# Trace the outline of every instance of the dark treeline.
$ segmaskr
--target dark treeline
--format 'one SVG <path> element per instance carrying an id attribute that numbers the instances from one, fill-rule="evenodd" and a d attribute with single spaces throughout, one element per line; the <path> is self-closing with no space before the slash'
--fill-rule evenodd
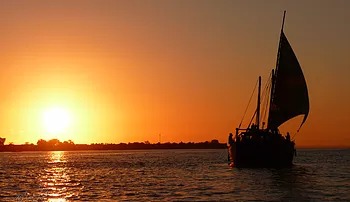
<path id="1" fill-rule="evenodd" d="M 215 140 L 197 143 L 192 142 L 184 143 L 183 142 L 177 143 L 169 143 L 171 142 L 163 143 L 156 143 L 152 144 L 147 141 L 143 142 L 123 143 L 116 144 L 106 143 L 82 144 L 76 144 L 70 140 L 61 142 L 57 139 L 53 139 L 48 141 L 41 139 L 39 139 L 36 145 L 27 143 L 26 144 L 18 145 L 11 144 L 5 145 L 0 145 L 0 152 L 13 151 L 66 151 L 89 150 L 135 150 L 158 149 L 217 149 L 226 148 L 226 143 L 221 143 L 217 140 Z"/>

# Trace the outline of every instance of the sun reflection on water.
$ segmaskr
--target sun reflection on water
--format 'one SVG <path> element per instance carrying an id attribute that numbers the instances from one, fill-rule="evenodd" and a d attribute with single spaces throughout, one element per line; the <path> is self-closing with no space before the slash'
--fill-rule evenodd
<path id="1" fill-rule="evenodd" d="M 43 171 L 40 176 L 39 180 L 41 184 L 42 190 L 41 196 L 48 201 L 55 202 L 64 202 L 69 200 L 67 199 L 78 195 L 78 193 L 71 188 L 79 185 L 79 183 L 75 183 L 71 179 L 69 173 L 69 166 L 67 166 L 67 161 L 66 156 L 64 151 L 54 151 L 48 153 L 47 160 L 47 167 Z"/>
<path id="2" fill-rule="evenodd" d="M 49 163 L 55 163 L 66 162 L 64 154 L 64 151 L 52 151 L 50 154 L 50 158 L 51 162 L 50 160 Z"/>

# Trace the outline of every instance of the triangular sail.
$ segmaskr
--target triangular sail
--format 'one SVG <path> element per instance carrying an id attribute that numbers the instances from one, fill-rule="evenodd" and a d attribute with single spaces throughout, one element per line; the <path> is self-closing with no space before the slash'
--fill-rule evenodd
<path id="1" fill-rule="evenodd" d="M 268 122 L 268 128 L 276 129 L 282 124 L 288 120 L 296 116 L 301 115 L 305 115 L 301 125 L 306 121 L 309 111 L 309 100 L 307 87 L 305 79 L 302 70 L 296 57 L 283 31 L 281 33 L 279 51 L 278 63 L 276 68 L 274 88 L 272 92 L 272 97 L 270 105 L 269 115 Z"/>

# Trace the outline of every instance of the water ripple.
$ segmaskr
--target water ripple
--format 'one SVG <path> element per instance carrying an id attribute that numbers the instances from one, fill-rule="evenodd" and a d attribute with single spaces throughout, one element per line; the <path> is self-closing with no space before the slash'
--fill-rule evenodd
<path id="1" fill-rule="evenodd" d="M 98 151 L 66 152 L 38 152 L 0 153 L 0 201 L 102 201 L 224 201 L 245 201 L 249 200 L 286 201 L 350 201 L 348 190 L 350 190 L 349 157 L 349 150 L 307 150 L 299 151 L 294 167 L 286 169 L 243 169 L 229 168 L 225 162 L 227 155 L 226 150 L 150 150 L 148 151 Z"/>

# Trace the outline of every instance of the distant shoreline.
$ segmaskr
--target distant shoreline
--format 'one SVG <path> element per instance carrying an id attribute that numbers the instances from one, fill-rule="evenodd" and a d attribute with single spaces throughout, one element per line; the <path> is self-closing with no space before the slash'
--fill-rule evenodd
<path id="1" fill-rule="evenodd" d="M 34 151 L 84 151 L 121 150 L 155 150 L 178 149 L 227 149 L 227 143 L 221 143 L 215 140 L 197 143 L 192 142 L 184 143 L 183 142 L 177 143 L 151 143 L 147 142 L 121 143 L 117 144 L 109 143 L 80 144 L 75 144 L 71 141 L 66 142 L 54 141 L 38 141 L 38 145 L 31 144 L 13 145 L 15 144 L 0 145 L 0 152 L 11 152 Z M 295 149 L 302 150 L 346 150 L 350 149 L 350 147 L 324 147 L 320 146 L 312 147 L 304 147 L 302 146 Z"/>
<path id="2" fill-rule="evenodd" d="M 18 145 L 4 145 L 0 146 L 0 152 L 11 152 L 34 151 L 78 151 L 87 150 L 85 151 L 94 150 L 150 150 L 173 149 L 224 149 L 228 147 L 225 143 L 213 142 L 202 142 L 200 143 L 158 143 L 154 144 L 146 143 L 134 143 L 106 144 L 70 144 L 48 145 L 36 145 L 32 144 Z"/>

